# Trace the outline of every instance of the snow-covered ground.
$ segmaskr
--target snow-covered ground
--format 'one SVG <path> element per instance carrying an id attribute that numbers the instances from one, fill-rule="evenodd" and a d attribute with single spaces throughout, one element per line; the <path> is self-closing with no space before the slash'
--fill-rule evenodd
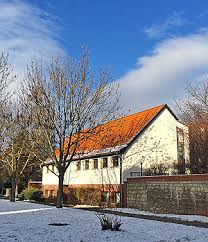
<path id="1" fill-rule="evenodd" d="M 167 214 L 162 214 L 154 213 L 137 209 L 129 208 L 113 208 L 109 210 L 113 210 L 126 213 L 145 215 L 156 216 L 161 217 L 174 218 L 185 221 L 196 221 L 206 223 L 208 223 L 208 217 L 204 216 L 196 215 L 185 215 Z"/>
<path id="2" fill-rule="evenodd" d="M 149 241 L 161 242 L 168 241 L 208 241 L 208 229 L 168 223 L 124 217 L 121 218 L 123 223 L 121 227 L 122 231 L 101 231 L 99 222 L 94 212 L 86 211 L 70 208 L 57 209 L 53 207 L 23 202 L 12 203 L 8 201 L 0 199 L 0 242 L 20 241 L 39 242 L 49 241 L 98 242 L 110 241 L 114 242 Z M 49 223 L 67 223 L 67 226 L 60 227 L 50 226 Z M 12 213 L 12 211 L 20 211 L 18 212 Z"/>

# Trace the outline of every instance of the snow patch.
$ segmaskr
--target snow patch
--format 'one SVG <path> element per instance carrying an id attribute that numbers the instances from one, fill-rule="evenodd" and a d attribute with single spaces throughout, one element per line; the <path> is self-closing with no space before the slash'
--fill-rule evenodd
<path id="1" fill-rule="evenodd" d="M 52 209 L 54 208 L 40 208 L 38 209 L 34 209 L 20 210 L 14 211 L 4 212 L 0 212 L 0 216 L 3 215 L 13 214 L 24 213 L 33 212 L 45 210 Z"/>
<path id="2" fill-rule="evenodd" d="M 100 224 L 95 212 L 69 208 L 58 209 L 43 205 L 24 202 L 17 202 L 13 203 L 0 199 L 0 211 L 4 212 L 40 209 L 39 212 L 32 212 L 16 214 L 5 214 L 0 217 L 1 230 L 0 235 L 0 241 L 7 241 L 11 242 L 22 241 L 38 242 L 42 241 L 47 242 L 59 241 L 64 242 L 115 242 L 136 242 L 134 241 L 145 242 L 149 241 L 151 242 L 166 241 L 170 242 L 183 241 L 194 241 L 201 242 L 208 241 L 208 229 L 169 223 L 126 217 L 121 217 L 122 222 L 121 231 L 110 231 L 112 230 L 102 231 Z M 48 224 L 69 224 L 66 226 L 51 226 Z"/>

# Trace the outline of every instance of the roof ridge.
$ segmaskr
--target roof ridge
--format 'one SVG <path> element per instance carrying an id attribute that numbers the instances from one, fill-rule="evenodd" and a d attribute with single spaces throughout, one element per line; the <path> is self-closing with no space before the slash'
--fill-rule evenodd
<path id="1" fill-rule="evenodd" d="M 160 104 L 162 105 L 155 106 L 151 108 L 143 110 L 138 112 L 123 116 L 117 119 L 114 120 L 118 120 L 123 118 L 128 117 L 141 113 L 149 111 L 153 109 L 161 107 L 162 108 L 166 106 L 168 104 Z M 114 121 L 113 119 L 112 121 Z"/>
<path id="2" fill-rule="evenodd" d="M 115 119 L 109 120 L 108 122 L 104 123 L 101 124 L 96 127 L 101 127 L 116 121 L 122 120 L 122 119 L 136 115 L 141 114 L 141 113 L 149 111 L 154 109 L 157 108 L 161 107 L 161 109 L 166 106 L 168 105 L 166 104 L 162 104 L 155 106 L 151 108 L 144 110 L 134 113 L 127 115 L 122 116 Z"/>

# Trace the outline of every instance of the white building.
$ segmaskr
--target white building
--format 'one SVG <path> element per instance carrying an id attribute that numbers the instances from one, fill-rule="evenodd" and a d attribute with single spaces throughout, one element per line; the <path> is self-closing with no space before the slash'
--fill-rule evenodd
<path id="1" fill-rule="evenodd" d="M 167 105 L 161 105 L 156 107 L 140 112 L 126 116 L 108 123 L 105 125 L 112 125 L 111 132 L 105 137 L 99 137 L 100 142 L 96 141 L 91 145 L 92 149 L 80 158 L 76 158 L 70 165 L 65 175 L 64 184 L 65 188 L 90 187 L 102 188 L 104 193 L 105 197 L 109 197 L 109 190 L 114 192 L 117 200 L 119 196 L 119 190 L 120 184 L 128 178 L 126 177 L 165 173 L 167 174 L 180 173 L 185 173 L 185 165 L 188 161 L 189 157 L 188 150 L 188 128 L 180 122 Z M 43 167 L 42 183 L 45 196 L 55 196 L 59 178 L 49 171 L 56 168 L 51 164 Z"/>

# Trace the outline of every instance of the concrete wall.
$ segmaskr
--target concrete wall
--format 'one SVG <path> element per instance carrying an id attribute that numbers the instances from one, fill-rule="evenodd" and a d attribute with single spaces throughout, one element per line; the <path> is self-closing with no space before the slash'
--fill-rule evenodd
<path id="1" fill-rule="evenodd" d="M 185 139 L 185 158 L 186 164 L 189 160 L 188 147 L 188 128 L 182 124 L 177 121 L 174 116 L 170 113 L 168 109 L 165 109 L 157 118 L 128 148 L 123 155 L 123 180 L 126 180 L 127 177 L 130 177 L 131 172 L 141 171 L 141 162 L 142 164 L 143 172 L 147 169 L 153 164 L 157 165 L 161 163 L 168 167 L 167 173 L 171 174 L 174 173 L 174 163 L 177 164 L 178 163 L 177 142 L 177 133 L 176 131 L 177 127 L 182 129 L 184 131 Z"/>
<path id="2" fill-rule="evenodd" d="M 167 176 L 144 177 L 138 178 L 131 178 L 127 179 L 126 186 L 127 207 L 135 208 L 161 213 L 191 214 L 196 214 L 208 216 L 208 173 L 203 175 L 189 175 Z"/>

